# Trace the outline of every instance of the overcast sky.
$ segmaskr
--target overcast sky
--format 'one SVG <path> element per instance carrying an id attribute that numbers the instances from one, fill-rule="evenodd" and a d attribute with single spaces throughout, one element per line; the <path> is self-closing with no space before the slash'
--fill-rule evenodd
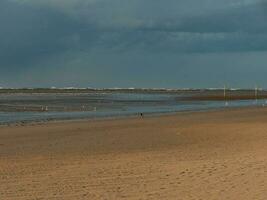
<path id="1" fill-rule="evenodd" d="M 259 0 L 120 0 L 0 0 L 0 87 L 66 87 L 70 86 L 81 87 L 159 87 L 176 88 L 193 87 L 197 88 L 210 87 L 221 87 L 225 84 L 234 87 L 253 87 L 257 84 L 267 89 L 267 2 Z"/>

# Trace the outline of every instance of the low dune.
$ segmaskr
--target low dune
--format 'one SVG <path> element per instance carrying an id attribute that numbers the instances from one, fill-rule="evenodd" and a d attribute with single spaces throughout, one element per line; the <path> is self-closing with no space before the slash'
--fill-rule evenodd
<path id="1" fill-rule="evenodd" d="M 0 127 L 0 199 L 6 200 L 47 199 L 51 200 L 64 199 L 76 200 L 83 199 L 169 199 L 181 200 L 192 199 L 234 199 L 265 199 L 267 195 L 267 108 L 245 108 L 218 111 L 183 113 L 165 116 L 106 120 L 67 122 L 52 122 L 48 123 L 5 126 Z"/>

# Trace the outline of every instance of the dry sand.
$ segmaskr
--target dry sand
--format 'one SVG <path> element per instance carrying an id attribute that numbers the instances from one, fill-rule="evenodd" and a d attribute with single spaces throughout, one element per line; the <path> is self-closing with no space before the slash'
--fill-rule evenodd
<path id="1" fill-rule="evenodd" d="M 77 200 L 82 199 L 201 199 L 234 199 L 267 199 L 267 108 L 248 108 L 230 110 L 193 113 L 181 113 L 176 115 L 144 118 L 122 119 L 97 121 L 65 122 L 6 127 L 0 127 L 0 200 L 63 199 Z"/>

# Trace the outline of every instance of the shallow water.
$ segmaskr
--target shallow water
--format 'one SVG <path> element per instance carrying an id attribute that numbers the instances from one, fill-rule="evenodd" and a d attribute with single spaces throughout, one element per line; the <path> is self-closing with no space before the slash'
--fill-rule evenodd
<path id="1" fill-rule="evenodd" d="M 131 115 L 136 115 L 141 112 L 146 114 L 161 113 L 166 113 L 184 111 L 193 111 L 210 109 L 225 108 L 225 102 L 221 101 L 185 101 L 181 100 L 184 94 L 174 93 L 176 94 L 162 93 L 142 93 L 100 92 L 85 94 L 0 94 L 0 123 L 28 122 L 31 121 L 59 120 L 92 118 L 111 117 L 115 117 Z M 228 102 L 228 107 L 237 107 L 258 105 L 261 106 L 265 104 L 265 100 L 241 100 Z"/>

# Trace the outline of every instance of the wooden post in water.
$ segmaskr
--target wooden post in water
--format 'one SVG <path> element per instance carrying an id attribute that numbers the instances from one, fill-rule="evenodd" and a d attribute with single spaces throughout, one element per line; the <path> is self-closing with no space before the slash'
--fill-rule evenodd
<path id="1" fill-rule="evenodd" d="M 224 85 L 224 96 L 225 106 L 228 106 L 228 103 L 226 99 L 226 85 Z"/>
<path id="2" fill-rule="evenodd" d="M 226 100 L 226 86 L 224 84 L 224 100 Z"/>
<path id="3" fill-rule="evenodd" d="M 255 100 L 257 104 L 258 101 L 258 86 L 256 84 L 255 89 Z"/>

